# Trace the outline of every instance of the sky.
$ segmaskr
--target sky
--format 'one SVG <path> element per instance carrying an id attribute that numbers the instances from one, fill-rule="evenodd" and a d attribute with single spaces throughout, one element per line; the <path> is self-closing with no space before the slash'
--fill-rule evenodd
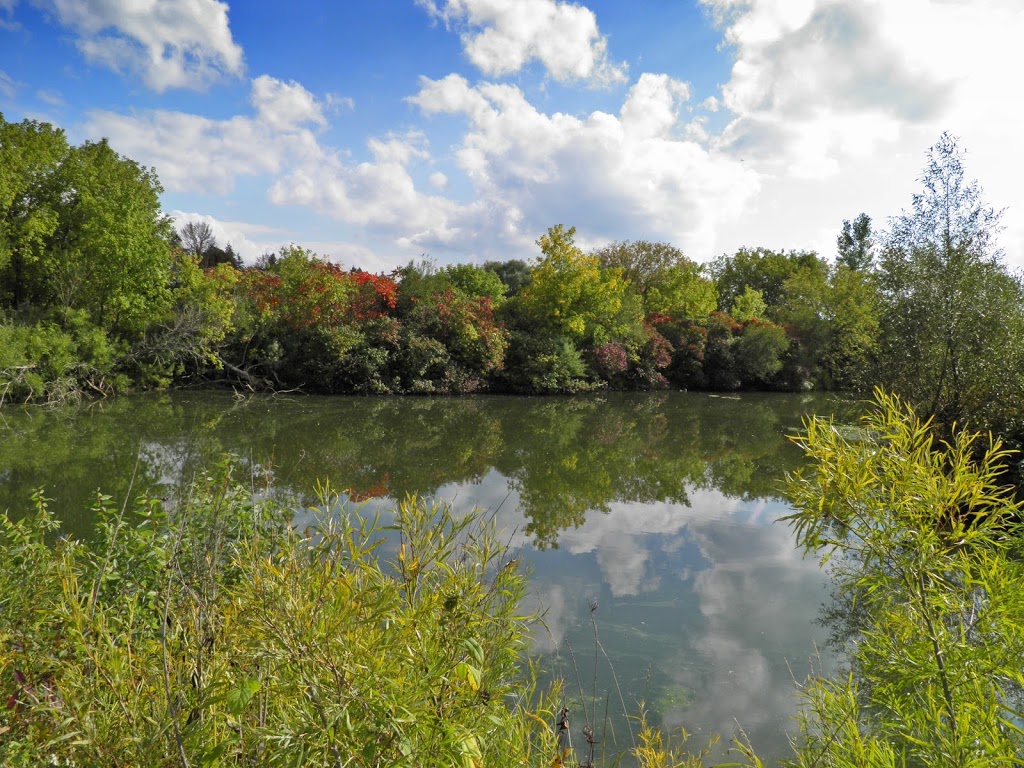
<path id="1" fill-rule="evenodd" d="M 698 263 L 746 247 L 811 249 L 830 259 L 843 221 L 866 211 L 881 232 L 919 189 L 926 150 L 947 130 L 961 139 L 968 175 L 981 183 L 988 204 L 1004 210 L 1000 240 L 1008 266 L 1024 268 L 1024 102 L 1019 95 L 1024 66 L 1023 0 L 582 0 L 0 0 L 0 112 L 7 121 L 38 120 L 61 126 L 74 144 L 106 137 L 116 151 L 156 170 L 164 189 L 162 207 L 179 224 L 203 220 L 249 262 L 292 242 L 347 266 L 383 272 L 426 256 L 440 265 L 538 257 L 537 238 L 554 224 L 577 227 L 577 243 L 588 249 L 625 239 L 670 242 Z"/>

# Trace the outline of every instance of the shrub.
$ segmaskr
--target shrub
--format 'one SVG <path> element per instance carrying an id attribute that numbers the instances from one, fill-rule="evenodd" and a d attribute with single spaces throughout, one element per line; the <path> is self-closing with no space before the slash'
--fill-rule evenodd
<path id="1" fill-rule="evenodd" d="M 1024 682 L 1024 599 L 1020 523 L 1024 507 L 998 482 L 1003 465 L 1011 458 L 996 440 L 961 431 L 945 444 L 935 439 L 930 421 L 921 422 L 912 409 L 893 397 L 877 394 L 876 408 L 864 418 L 860 431 L 840 430 L 826 420 L 810 420 L 798 441 L 815 463 L 789 480 L 789 492 L 797 512 L 789 517 L 801 545 L 830 563 L 836 587 L 837 613 L 846 619 L 839 636 L 850 640 L 851 675 L 814 680 L 806 687 L 794 765 L 959 766 L 1019 765 L 1024 743 L 1020 705 Z"/>
<path id="2" fill-rule="evenodd" d="M 475 766 L 505 764 L 549 764 L 555 752 L 553 714 L 545 710 L 527 715 L 528 680 L 520 667 L 526 624 L 517 610 L 527 582 L 489 527 L 476 514 L 457 520 L 448 507 L 412 498 L 398 505 L 392 524 L 337 508 L 337 497 L 324 487 L 308 528 L 289 527 L 290 510 L 233 483 L 231 463 L 200 479 L 177 508 L 167 510 L 158 500 L 140 499 L 128 515 L 98 495 L 99 541 L 93 548 L 68 539 L 49 544 L 58 527 L 39 494 L 32 514 L 17 522 L 4 517 L 0 541 L 0 702 L 0 763 L 6 766 L 68 765 L 388 765 Z"/>

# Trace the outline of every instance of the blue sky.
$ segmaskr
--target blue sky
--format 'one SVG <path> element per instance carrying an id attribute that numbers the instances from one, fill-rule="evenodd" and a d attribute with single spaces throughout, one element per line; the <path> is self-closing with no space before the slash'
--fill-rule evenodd
<path id="1" fill-rule="evenodd" d="M 6 120 L 37 119 L 61 125 L 74 143 L 107 136 L 117 151 L 156 169 L 165 188 L 164 209 L 178 221 L 204 220 L 248 260 L 292 241 L 348 265 L 383 271 L 425 255 L 440 263 L 534 257 L 536 239 L 552 224 L 575 226 L 584 247 L 640 238 L 673 243 L 701 263 L 740 247 L 811 248 L 831 257 L 842 221 L 866 210 L 881 228 L 911 202 L 927 149 L 945 129 L 961 137 L 969 174 L 981 180 L 990 203 L 1005 210 L 1001 242 L 1010 265 L 1024 267 L 1024 114 L 1018 92 L 1024 65 L 1024 5 L 1018 0 L 410 0 L 267 2 L 263 0 L 0 0 L 0 109 Z"/>

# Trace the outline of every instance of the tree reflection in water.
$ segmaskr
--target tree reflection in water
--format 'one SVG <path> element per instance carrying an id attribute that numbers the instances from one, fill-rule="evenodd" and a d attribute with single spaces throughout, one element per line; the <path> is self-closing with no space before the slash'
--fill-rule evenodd
<path id="1" fill-rule="evenodd" d="M 777 497 L 783 473 L 803 460 L 787 439 L 806 414 L 845 413 L 854 406 L 819 396 L 757 394 L 729 397 L 667 392 L 655 394 L 611 393 L 575 398 L 238 398 L 216 393 L 180 393 L 122 398 L 61 411 L 4 410 L 0 431 L 0 508 L 25 510 L 32 489 L 44 485 L 69 534 L 88 539 L 91 523 L 86 512 L 98 487 L 119 501 L 127 494 L 157 489 L 166 494 L 226 451 L 236 454 L 283 493 L 310 494 L 317 479 L 329 478 L 335 488 L 348 488 L 352 501 L 387 504 L 410 493 L 454 499 L 457 509 L 480 505 L 493 510 L 533 570 L 537 605 L 544 609 L 547 629 L 538 635 L 535 651 L 547 653 L 547 667 L 572 679 L 565 642 L 576 648 L 581 669 L 594 666 L 588 599 L 598 599 L 602 642 L 612 658 L 627 702 L 646 700 L 654 715 L 698 733 L 716 731 L 729 735 L 738 720 L 764 754 L 785 752 L 784 720 L 792 710 L 792 676 L 805 674 L 819 634 L 814 623 L 826 584 L 815 563 L 802 561 L 787 528 L 771 522 L 788 510 Z M 608 746 L 628 740 L 621 718 Z M 610 678 L 602 673 L 598 698 L 609 692 Z"/>

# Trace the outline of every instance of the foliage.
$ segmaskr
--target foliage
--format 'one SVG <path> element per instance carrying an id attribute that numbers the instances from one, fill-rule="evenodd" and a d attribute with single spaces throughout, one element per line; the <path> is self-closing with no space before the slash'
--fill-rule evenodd
<path id="1" fill-rule="evenodd" d="M 717 390 L 734 390 L 740 387 L 741 381 L 735 353 L 735 343 L 742 330 L 742 325 L 725 313 L 716 312 L 709 316 L 703 354 L 703 379 L 710 388 Z"/>
<path id="2" fill-rule="evenodd" d="M 719 297 L 719 308 L 732 314 L 735 303 L 748 287 L 760 292 L 766 304 L 768 318 L 775 320 L 774 308 L 782 304 L 785 296 L 785 283 L 796 271 L 802 268 L 824 272 L 827 268 L 825 262 L 814 253 L 805 251 L 777 252 L 764 248 L 742 248 L 732 255 L 724 255 L 711 262 L 710 272 L 715 281 Z"/>
<path id="3" fill-rule="evenodd" d="M 102 330 L 91 323 L 83 312 L 69 312 L 64 315 L 63 327 L 52 321 L 45 321 L 30 325 L 0 322 L 0 403 L 38 401 L 61 403 L 80 400 L 83 390 L 103 395 L 125 388 L 124 378 L 114 370 L 121 349 Z"/>
<path id="4" fill-rule="evenodd" d="M 746 286 L 741 294 L 737 296 L 733 302 L 730 313 L 733 318 L 741 323 L 745 323 L 755 319 L 765 318 L 767 306 L 762 292 L 750 286 Z"/>
<path id="5" fill-rule="evenodd" d="M 532 269 L 524 260 L 513 259 L 502 262 L 496 261 L 487 261 L 482 265 L 483 269 L 494 272 L 506 287 L 506 297 L 512 297 L 519 293 L 531 280 Z"/>
<path id="6" fill-rule="evenodd" d="M 770 385 L 775 377 L 783 368 L 783 358 L 789 347 L 789 341 L 783 328 L 770 323 L 752 321 L 745 326 L 743 332 L 735 342 L 735 354 L 741 379 L 745 385 L 761 386 Z"/>
<path id="7" fill-rule="evenodd" d="M 58 216 L 54 176 L 59 164 L 69 150 L 63 131 L 48 124 L 25 120 L 19 124 L 7 123 L 0 112 L 0 306 L 18 307 L 46 295 L 47 289 L 41 267 L 47 255 L 46 246 L 57 226 Z"/>
<path id="8" fill-rule="evenodd" d="M 675 350 L 671 342 L 656 329 L 652 324 L 646 323 L 643 330 L 646 339 L 637 349 L 631 362 L 630 377 L 634 388 L 643 389 L 662 388 L 669 383 L 663 372 L 672 364 L 672 356 Z"/>
<path id="9" fill-rule="evenodd" d="M 397 372 L 408 390 L 418 392 L 466 393 L 481 389 L 489 377 L 503 368 L 509 335 L 495 319 L 490 297 L 471 298 L 461 291 L 450 287 L 440 292 L 430 294 L 417 303 L 405 317 Z"/>
<path id="10" fill-rule="evenodd" d="M 841 233 L 837 238 L 837 263 L 853 271 L 864 271 L 870 269 L 874 260 L 874 243 L 871 220 L 864 212 L 856 217 L 852 223 L 848 220 L 844 220 Z"/>
<path id="11" fill-rule="evenodd" d="M 924 190 L 913 197 L 912 208 L 893 221 L 882 255 L 879 279 L 882 297 L 881 336 L 873 378 L 878 385 L 896 389 L 927 416 L 934 416 L 946 430 L 955 422 L 1016 435 L 1024 431 L 1019 409 L 1024 368 L 1024 290 L 1018 278 L 1008 273 L 994 244 L 999 225 L 999 213 L 984 203 L 978 183 L 966 180 L 962 151 L 954 138 L 945 133 L 929 151 L 922 181 Z"/>
<path id="12" fill-rule="evenodd" d="M 135 337 L 154 320 L 163 316 L 170 304 L 170 222 L 160 211 L 159 195 L 163 191 L 154 172 L 115 152 L 105 141 L 73 147 L 58 170 L 62 192 L 58 209 L 59 221 L 50 246 L 46 278 L 53 282 L 57 306 L 86 310 L 95 324 L 120 336 Z"/>
<path id="13" fill-rule="evenodd" d="M 508 288 L 497 273 L 491 270 L 471 264 L 457 264 L 446 267 L 442 273 L 450 283 L 451 287 L 459 291 L 467 297 L 472 299 L 487 298 L 494 307 L 498 307 L 504 302 Z"/>
<path id="14" fill-rule="evenodd" d="M 862 383 L 878 342 L 880 310 L 877 281 L 872 273 L 852 269 L 841 262 L 824 273 L 817 270 L 799 269 L 785 282 L 785 303 L 776 314 L 790 329 L 795 342 L 794 363 L 807 371 L 811 381 L 819 386 L 830 389 L 856 389 Z"/>
<path id="15" fill-rule="evenodd" d="M 666 270 L 657 284 L 651 287 L 647 298 L 646 307 L 649 312 L 668 314 L 685 320 L 702 322 L 718 307 L 718 295 L 714 282 L 703 275 L 703 268 L 691 263 L 674 266 Z"/>
<path id="16" fill-rule="evenodd" d="M 909 404 L 878 392 L 875 409 L 863 419 L 860 431 L 841 430 L 827 420 L 810 420 L 798 442 L 815 464 L 789 478 L 789 495 L 797 512 L 788 517 L 802 546 L 831 564 L 837 598 L 850 616 L 852 675 L 834 681 L 812 680 L 804 692 L 805 706 L 794 765 L 929 766 L 982 766 L 1018 764 L 1024 741 L 1020 708 L 1024 673 L 1019 662 L 1024 649 L 1024 568 L 1020 556 L 1020 520 L 1024 509 L 998 481 L 1008 455 L 999 442 L 974 433 L 957 432 L 948 443 L 936 440 L 929 421 L 921 421 Z"/>
<path id="17" fill-rule="evenodd" d="M 500 380 L 503 386 L 513 392 L 549 394 L 561 393 L 570 394 L 592 390 L 597 386 L 589 380 L 587 367 L 580 351 L 570 338 L 558 336 L 540 336 L 526 331 L 512 330 L 510 337 L 510 343 L 505 371 Z"/>
<path id="18" fill-rule="evenodd" d="M 0 712 L 0 762 L 13 767 L 49 764 L 188 765 L 307 764 L 481 766 L 505 762 L 540 765 L 554 753 L 553 712 L 527 708 L 530 689 L 519 666 L 525 624 L 517 609 L 526 581 L 478 515 L 455 519 L 448 508 L 410 499 L 397 508 L 393 525 L 345 511 L 336 517 L 336 497 L 325 487 L 315 527 L 302 530 L 287 526 L 288 510 L 235 485 L 230 464 L 199 480 L 177 510 L 167 512 L 159 502 L 141 498 L 129 514 L 111 507 L 109 497 L 97 496 L 101 541 L 92 549 L 70 539 L 47 543 L 57 526 L 39 494 L 32 515 L 17 523 L 6 518 L 0 541 L 6 567 L 0 575 L 0 684 L 6 705 Z"/>
<path id="19" fill-rule="evenodd" d="M 560 335 L 584 345 L 599 344 L 628 335 L 639 329 L 642 320 L 638 306 L 627 303 L 625 295 L 626 285 L 621 268 L 602 269 L 596 257 L 586 255 L 574 243 L 575 228 L 566 229 L 561 225 L 556 225 L 537 241 L 543 255 L 533 270 L 531 283 L 519 293 L 518 299 L 523 313 L 537 329 L 543 329 L 552 336 Z"/>
<path id="20" fill-rule="evenodd" d="M 619 269 L 632 290 L 640 295 L 645 312 L 669 314 L 681 319 L 702 320 L 717 307 L 717 295 L 713 282 L 702 276 L 702 267 L 689 259 L 678 249 L 666 243 L 653 243 L 641 240 L 633 242 L 617 242 L 600 249 L 594 253 L 603 268 Z"/>

